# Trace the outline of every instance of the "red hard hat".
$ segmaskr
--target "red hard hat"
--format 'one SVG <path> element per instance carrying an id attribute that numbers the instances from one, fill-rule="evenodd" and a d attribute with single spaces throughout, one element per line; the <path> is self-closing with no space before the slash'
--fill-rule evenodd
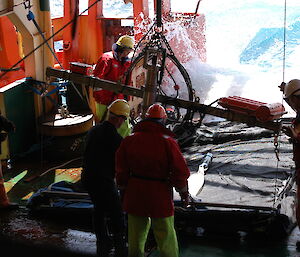
<path id="1" fill-rule="evenodd" d="M 150 106 L 149 107 L 145 115 L 146 118 L 155 118 L 159 119 L 166 118 L 167 116 L 166 112 L 163 106 L 159 104 L 154 104 Z"/>

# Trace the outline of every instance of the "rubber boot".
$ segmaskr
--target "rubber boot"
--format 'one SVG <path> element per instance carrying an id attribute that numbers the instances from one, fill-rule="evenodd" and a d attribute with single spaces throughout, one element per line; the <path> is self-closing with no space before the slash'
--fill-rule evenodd
<path id="1" fill-rule="evenodd" d="M 125 237 L 123 234 L 117 234 L 112 238 L 114 239 L 115 253 L 114 257 L 127 257 L 128 255 L 128 249 Z"/>
<path id="2" fill-rule="evenodd" d="M 106 240 L 101 242 L 97 240 L 96 247 L 97 245 L 97 256 L 100 257 L 109 257 L 113 250 L 113 242 L 110 240 Z"/>

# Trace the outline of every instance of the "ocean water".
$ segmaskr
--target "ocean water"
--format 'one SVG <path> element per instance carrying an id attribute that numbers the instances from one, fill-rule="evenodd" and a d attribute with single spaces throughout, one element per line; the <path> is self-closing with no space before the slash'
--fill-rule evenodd
<path id="1" fill-rule="evenodd" d="M 195 50 L 194 42 L 189 39 L 185 27 L 178 23 L 170 24 L 164 24 L 165 28 L 173 26 L 166 36 L 168 40 L 176 39 L 184 42 L 183 46 L 188 57 L 183 64 L 190 76 L 194 87 L 202 103 L 208 104 L 221 97 L 236 95 L 267 103 L 279 102 L 284 104 L 288 112 L 288 117 L 295 114 L 283 101 L 283 96 L 278 87 L 282 81 L 287 82 L 292 79 L 300 77 L 300 2 L 296 0 L 287 0 L 285 9 L 285 1 L 281 0 L 213 0 L 201 0 L 197 13 L 205 15 L 206 62 L 202 62 Z M 125 5 L 123 0 L 103 0 L 105 17 L 132 17 L 132 3 Z M 198 0 L 171 0 L 171 8 L 172 12 L 195 12 Z M 62 16 L 62 0 L 50 0 L 53 16 Z M 88 0 L 80 0 L 80 11 L 87 8 Z M 155 16 L 153 9 L 153 0 L 149 0 L 150 18 Z M 284 18 L 286 15 L 286 24 Z M 176 49 L 173 49 L 176 54 Z"/>
<path id="2" fill-rule="evenodd" d="M 298 25 L 300 21 L 300 1 L 287 1 L 285 13 L 285 1 L 273 0 L 246 0 L 242 1 L 234 0 L 223 1 L 219 0 L 210 1 L 202 0 L 197 12 L 205 14 L 206 20 L 206 28 L 205 32 L 206 40 L 207 62 L 203 63 L 196 59 L 191 60 L 189 64 L 185 64 L 193 81 L 193 85 L 198 92 L 205 91 L 206 95 L 202 102 L 208 104 L 221 97 L 235 95 L 267 103 L 279 102 L 284 104 L 288 112 L 289 117 L 295 113 L 282 101 L 282 93 L 278 88 L 282 81 L 287 82 L 292 79 L 299 78 L 300 37 Z M 174 0 L 174 11 L 182 11 L 182 1 Z M 192 10 L 191 5 L 195 5 L 197 1 L 188 5 L 185 0 L 185 5 Z M 286 26 L 284 20 L 286 14 Z"/>
<path id="3" fill-rule="evenodd" d="M 207 65 L 209 65 L 212 77 L 216 79 L 210 88 L 208 97 L 205 102 L 210 102 L 217 96 L 238 95 L 267 103 L 282 102 L 282 93 L 278 90 L 278 86 L 282 81 L 287 82 L 292 79 L 299 78 L 299 61 L 300 47 L 299 43 L 300 37 L 297 27 L 297 25 L 300 20 L 300 1 L 287 1 L 286 10 L 286 39 L 284 43 L 284 31 L 285 1 L 273 0 L 251 0 L 239 1 L 235 0 L 223 1 L 220 0 L 208 1 L 203 0 L 200 5 L 202 10 L 206 17 L 207 61 Z M 293 111 L 283 103 L 291 115 L 293 115 Z M 285 57 L 284 54 L 284 44 L 285 46 Z"/>

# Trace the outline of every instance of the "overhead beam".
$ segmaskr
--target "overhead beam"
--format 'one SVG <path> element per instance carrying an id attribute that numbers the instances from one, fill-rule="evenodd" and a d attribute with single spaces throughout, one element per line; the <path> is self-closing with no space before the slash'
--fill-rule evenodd
<path id="1" fill-rule="evenodd" d="M 46 76 L 49 77 L 61 78 L 62 79 L 72 81 L 75 83 L 79 84 L 83 84 L 93 88 L 101 88 L 107 90 L 109 90 L 116 93 L 121 93 L 127 95 L 135 96 L 138 97 L 143 98 L 144 93 L 144 89 L 138 89 L 133 87 L 122 85 L 122 84 L 109 81 L 90 76 L 86 76 L 81 74 L 71 72 L 68 70 L 61 70 L 48 67 L 46 70 Z"/>

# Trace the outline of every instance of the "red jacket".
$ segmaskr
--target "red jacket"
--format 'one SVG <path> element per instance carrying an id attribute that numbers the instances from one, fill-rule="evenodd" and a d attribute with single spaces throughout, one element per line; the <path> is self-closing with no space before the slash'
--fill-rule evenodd
<path id="1" fill-rule="evenodd" d="M 107 52 L 102 55 L 97 62 L 96 66 L 94 70 L 93 75 L 101 79 L 107 80 L 115 82 L 119 81 L 130 66 L 130 61 L 121 62 L 114 58 L 113 53 L 114 52 Z M 106 105 L 108 105 L 112 102 L 117 99 L 122 99 L 124 98 L 123 94 L 116 94 L 110 91 L 101 89 L 103 90 L 95 91 L 94 92 L 94 97 L 97 102 Z M 120 81 L 123 82 L 124 84 L 124 81 Z"/>
<path id="2" fill-rule="evenodd" d="M 123 140 L 116 154 L 116 178 L 118 186 L 125 187 L 123 206 L 126 212 L 134 215 L 155 218 L 168 217 L 174 215 L 173 192 L 173 186 L 180 189 L 187 186 L 187 180 L 190 174 L 188 167 L 177 143 L 173 138 L 173 133 L 160 124 L 150 121 L 141 121 L 133 130 L 134 133 Z"/>

